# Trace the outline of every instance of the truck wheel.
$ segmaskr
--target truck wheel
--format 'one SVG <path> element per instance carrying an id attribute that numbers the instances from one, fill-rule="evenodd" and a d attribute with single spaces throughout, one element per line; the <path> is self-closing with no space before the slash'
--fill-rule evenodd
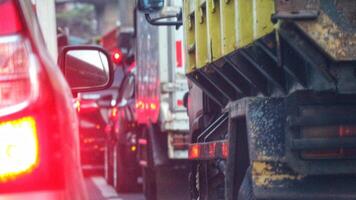
<path id="1" fill-rule="evenodd" d="M 124 192 L 122 193 L 131 192 L 138 192 L 139 190 L 139 186 L 137 182 L 138 174 L 135 173 L 128 170 L 124 163 L 125 161 L 125 154 L 124 156 L 125 150 L 125 146 L 123 145 L 117 144 L 116 153 L 115 161 L 114 159 L 115 165 L 115 175 L 114 186 L 118 193 L 119 192 Z"/>
<path id="2" fill-rule="evenodd" d="M 109 185 L 113 185 L 113 153 L 112 146 L 110 141 L 106 140 L 106 144 L 104 158 L 104 176 L 106 181 Z"/>
<path id="3" fill-rule="evenodd" d="M 148 167 L 143 167 L 142 173 L 143 177 L 143 189 L 144 195 L 146 200 L 155 200 L 157 199 L 156 188 L 156 182 L 155 171 L 152 169 Z"/>
<path id="4" fill-rule="evenodd" d="M 251 168 L 248 168 L 246 172 L 245 176 L 241 185 L 238 195 L 238 200 L 255 200 L 256 198 L 254 197 L 252 185 L 252 179 L 251 181 L 252 176 L 251 172 Z"/>

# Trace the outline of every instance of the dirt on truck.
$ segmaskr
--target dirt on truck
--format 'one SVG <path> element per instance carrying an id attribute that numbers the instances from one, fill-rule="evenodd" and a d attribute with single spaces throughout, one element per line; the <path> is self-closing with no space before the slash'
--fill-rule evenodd
<path id="1" fill-rule="evenodd" d="M 190 133 L 189 157 L 192 165 L 190 178 L 191 194 L 192 199 L 240 199 L 356 199 L 356 194 L 353 186 L 356 182 L 355 174 L 356 154 L 356 81 L 355 77 L 356 41 L 355 23 L 356 1 L 339 0 L 184 0 L 182 16 L 177 13 L 176 19 L 157 24 L 162 18 L 154 18 L 155 12 L 167 9 L 163 1 L 139 1 L 138 7 L 145 11 L 147 20 L 157 25 L 171 25 L 173 21 L 184 26 L 184 44 L 186 75 L 189 80 L 189 95 L 187 103 L 190 125 Z"/>

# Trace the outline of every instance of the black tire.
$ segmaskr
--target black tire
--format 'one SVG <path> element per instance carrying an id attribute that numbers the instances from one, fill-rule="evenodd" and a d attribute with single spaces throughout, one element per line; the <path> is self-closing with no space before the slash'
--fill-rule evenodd
<path id="1" fill-rule="evenodd" d="M 256 198 L 254 197 L 252 185 L 252 180 L 251 168 L 248 168 L 245 175 L 244 179 L 239 190 L 238 196 L 238 200 L 256 200 Z"/>
<path id="2" fill-rule="evenodd" d="M 156 182 L 155 171 L 152 169 L 148 167 L 143 167 L 142 173 L 143 177 L 143 189 L 144 195 L 146 200 L 157 200 L 157 193 Z"/>
<path id="3" fill-rule="evenodd" d="M 115 167 L 114 172 L 116 173 L 114 177 L 115 178 L 114 182 L 114 186 L 117 192 L 125 193 L 132 192 L 138 192 L 140 187 L 137 181 L 138 177 L 138 174 L 127 169 L 128 168 L 124 165 L 125 159 L 124 152 L 125 154 L 125 146 L 123 145 L 117 144 L 116 152 L 116 156 L 114 156 Z"/>
<path id="4" fill-rule="evenodd" d="M 113 150 L 112 146 L 111 141 L 107 139 L 106 142 L 105 152 L 104 157 L 104 176 L 106 181 L 109 185 L 113 185 L 113 177 L 114 173 L 113 164 Z"/>
<path id="5" fill-rule="evenodd" d="M 216 167 L 214 163 L 216 162 L 212 163 L 204 162 L 206 163 L 200 163 L 196 165 L 196 187 L 198 194 L 199 198 L 194 197 L 197 199 L 218 200 L 225 200 L 225 176 L 223 172 Z M 194 199 L 193 196 L 192 199 Z"/>

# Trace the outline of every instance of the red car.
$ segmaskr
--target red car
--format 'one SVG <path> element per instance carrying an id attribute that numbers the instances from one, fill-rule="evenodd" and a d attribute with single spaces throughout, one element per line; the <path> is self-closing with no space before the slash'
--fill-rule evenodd
<path id="1" fill-rule="evenodd" d="M 65 48 L 60 55 L 60 64 L 65 76 L 50 57 L 46 49 L 38 23 L 33 11 L 33 6 L 29 0 L 0 0 L 0 7 L 0 199 L 8 199 L 85 200 L 87 197 L 79 162 L 78 119 L 72 103 L 72 93 L 107 88 L 113 80 L 111 75 L 112 69 L 108 56 L 100 47 L 81 46 Z"/>

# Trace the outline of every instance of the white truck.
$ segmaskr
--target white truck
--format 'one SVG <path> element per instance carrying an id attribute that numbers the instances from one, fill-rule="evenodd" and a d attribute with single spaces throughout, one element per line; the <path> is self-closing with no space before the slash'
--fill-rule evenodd
<path id="1" fill-rule="evenodd" d="M 184 170 L 186 167 L 186 160 L 188 157 L 188 139 L 189 123 L 184 105 L 184 96 L 188 89 L 188 85 L 185 76 L 183 48 L 183 28 L 171 27 L 162 26 L 158 28 L 148 23 L 144 14 L 138 11 L 136 19 L 136 29 L 137 41 L 136 60 L 137 64 L 136 79 L 136 111 L 138 124 L 141 124 L 142 130 L 138 143 L 139 145 L 139 160 L 140 164 L 143 168 L 143 187 L 146 199 L 173 199 L 172 195 L 165 197 L 162 191 L 167 189 L 169 191 L 174 187 L 181 190 L 178 199 L 184 199 L 184 194 L 189 194 L 185 189 L 188 178 Z M 170 7 L 177 6 L 181 6 L 181 1 L 166 1 Z M 170 10 L 164 10 L 165 14 L 169 15 Z"/>

